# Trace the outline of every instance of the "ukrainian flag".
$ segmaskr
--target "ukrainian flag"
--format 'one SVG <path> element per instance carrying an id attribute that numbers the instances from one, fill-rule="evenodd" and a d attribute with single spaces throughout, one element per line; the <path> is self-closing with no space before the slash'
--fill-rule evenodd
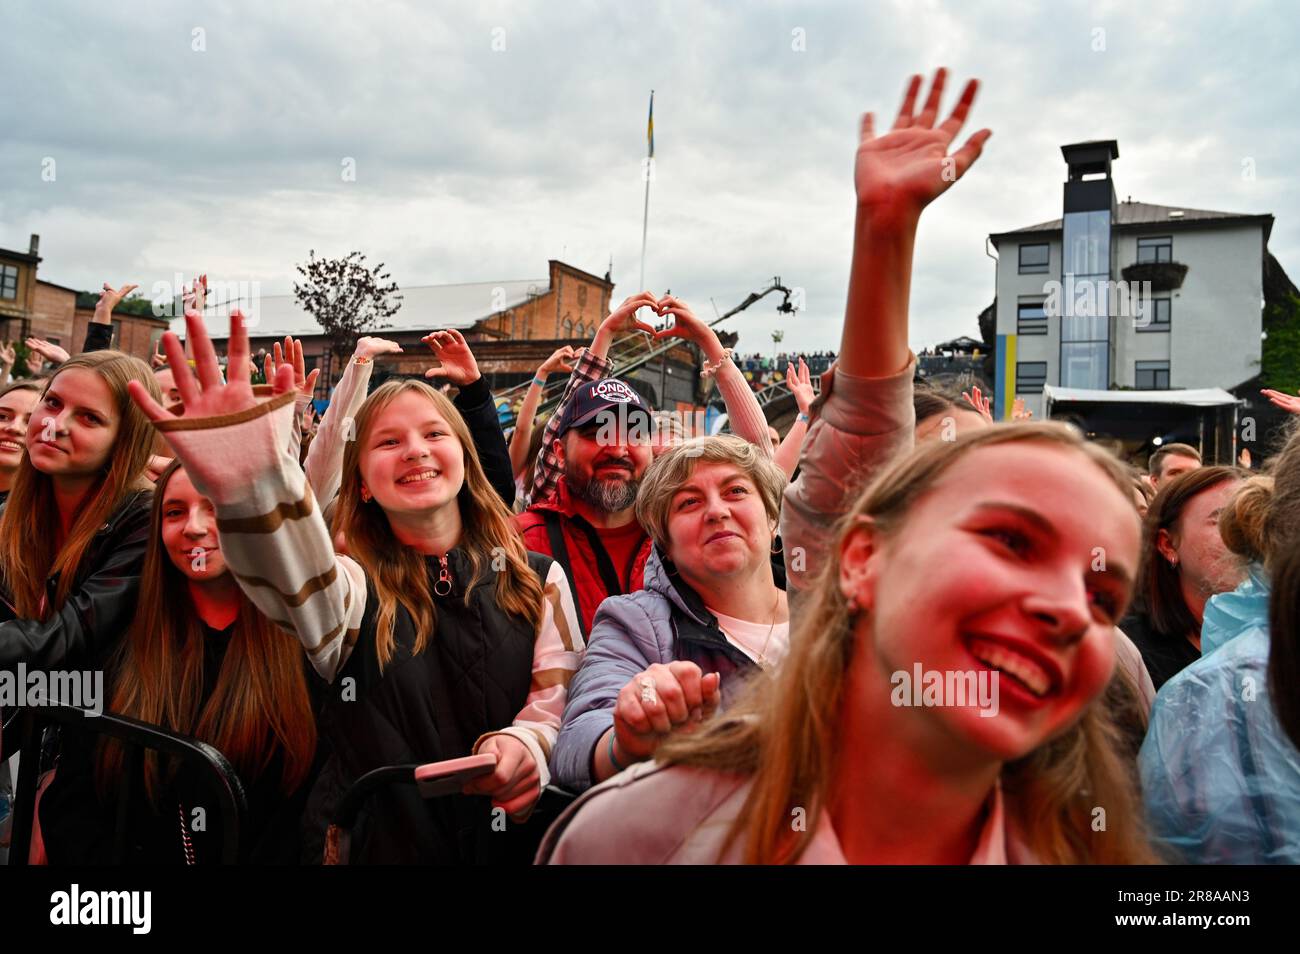
<path id="1" fill-rule="evenodd" d="M 653 114 L 653 100 L 654 92 L 652 89 L 650 100 L 648 124 L 647 128 L 648 150 L 648 156 L 653 159 L 654 153 L 654 137 Z"/>

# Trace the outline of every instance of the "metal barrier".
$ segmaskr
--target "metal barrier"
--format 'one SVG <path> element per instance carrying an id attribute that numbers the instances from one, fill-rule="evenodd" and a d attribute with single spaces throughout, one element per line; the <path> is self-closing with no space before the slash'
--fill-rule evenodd
<path id="1" fill-rule="evenodd" d="M 42 737 L 46 728 L 58 724 L 64 732 L 79 731 L 115 739 L 125 744 L 123 768 L 116 792 L 116 820 L 114 830 L 113 864 L 123 864 L 126 860 L 129 808 L 139 788 L 143 750 L 152 750 L 177 759 L 198 770 L 200 782 L 215 795 L 222 829 L 221 864 L 237 863 L 240 833 L 247 812 L 246 797 L 243 786 L 230 762 L 216 749 L 207 744 L 128 717 L 107 713 L 89 718 L 79 707 L 53 705 L 23 708 L 5 729 L 6 743 L 16 736 L 20 753 L 9 865 L 27 865 L 33 829 Z M 11 754 L 7 744 L 3 752 Z"/>
<path id="2" fill-rule="evenodd" d="M 395 784 L 416 785 L 416 770 L 421 766 L 414 764 L 401 764 L 377 768 L 362 775 L 345 793 L 335 810 L 326 832 L 323 865 L 349 865 L 352 829 L 362 807 L 369 797 L 381 788 Z M 578 796 L 555 786 L 546 786 L 533 813 L 550 810 L 559 815 L 559 806 L 573 800 Z"/>

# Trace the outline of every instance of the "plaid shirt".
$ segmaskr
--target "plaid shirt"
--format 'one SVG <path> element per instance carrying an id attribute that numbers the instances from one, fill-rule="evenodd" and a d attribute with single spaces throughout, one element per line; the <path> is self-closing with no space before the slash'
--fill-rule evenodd
<path id="1" fill-rule="evenodd" d="M 563 472 L 553 448 L 561 419 L 577 388 L 586 383 L 608 377 L 614 366 L 609 360 L 595 355 L 587 348 L 582 348 L 560 402 L 548 420 L 534 470 L 531 489 L 526 503 L 530 504 L 546 500 L 554 494 L 557 483 Z"/>

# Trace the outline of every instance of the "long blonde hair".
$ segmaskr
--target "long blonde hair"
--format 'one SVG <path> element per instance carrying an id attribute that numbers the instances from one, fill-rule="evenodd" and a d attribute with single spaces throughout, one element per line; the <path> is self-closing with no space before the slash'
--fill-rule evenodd
<path id="1" fill-rule="evenodd" d="M 386 382 L 365 400 L 353 421 L 356 439 L 348 442 L 344 452 L 343 475 L 332 529 L 344 531 L 349 554 L 358 561 L 375 587 L 378 599 L 376 647 L 381 666 L 388 662 L 394 650 L 393 628 L 398 605 L 405 607 L 415 626 L 414 654 L 422 651 L 437 625 L 425 556 L 395 539 L 387 517 L 377 501 L 361 501 L 361 455 L 377 416 L 398 396 L 411 391 L 427 399 L 448 424 L 464 450 L 464 483 L 457 497 L 463 529 L 460 543 L 473 569 L 464 596 L 466 606 L 485 566 L 491 563 L 495 573 L 495 602 L 507 613 L 525 619 L 536 631 L 543 617 L 543 587 L 528 562 L 527 551 L 513 523 L 511 511 L 490 484 L 479 461 L 468 427 L 451 400 L 424 382 L 413 378 Z"/>
<path id="2" fill-rule="evenodd" d="M 208 742 L 227 756 L 245 781 L 252 785 L 279 752 L 284 753 L 280 787 L 287 795 L 307 779 L 315 756 L 317 732 L 304 666 L 304 657 L 298 640 L 273 624 L 240 592 L 238 614 L 215 686 L 205 704 L 202 699 L 206 634 L 189 595 L 188 580 L 169 558 L 161 537 L 165 492 L 171 478 L 181 467 L 177 460 L 158 478 L 152 506 L 150 536 L 144 559 L 137 613 L 116 654 L 116 681 L 109 710 Z M 110 741 L 100 746 L 97 780 L 103 791 L 120 773 L 124 757 L 122 746 Z M 161 773 L 157 752 L 147 752 L 144 759 L 145 791 L 152 802 L 157 798 Z"/>
<path id="3" fill-rule="evenodd" d="M 807 848 L 825 803 L 836 762 L 845 685 L 857 644 L 853 616 L 839 585 L 837 560 L 827 560 L 804 599 L 786 660 L 777 671 L 760 674 L 729 712 L 691 735 L 673 735 L 657 751 L 660 761 L 750 775 L 753 783 L 724 845 L 722 854 L 742 838 L 747 863 L 791 863 Z M 1139 803 L 1131 774 L 1118 753 L 1122 742 L 1103 697 L 1099 695 L 1070 729 L 1002 770 L 1003 791 L 1013 800 L 1031 849 L 1041 861 L 1055 863 L 1134 863 L 1154 861 L 1141 830 Z M 1002 426 L 966 432 L 955 442 L 930 442 L 888 468 L 864 491 L 832 536 L 841 542 L 859 515 L 868 515 L 885 535 L 902 531 L 912 504 L 964 455 L 984 446 L 1032 441 L 1072 448 L 1101 470 L 1129 500 L 1131 491 L 1127 471 L 1109 453 L 1088 444 L 1067 425 L 1046 422 Z M 807 828 L 801 833 L 791 833 L 791 810 L 797 805 L 807 809 Z M 1091 823 L 1095 806 L 1106 808 L 1106 828 L 1094 832 Z"/>
<path id="4" fill-rule="evenodd" d="M 95 535 L 131 494 L 151 487 L 144 474 L 154 440 L 152 425 L 126 392 L 128 381 L 140 381 L 155 400 L 161 400 L 161 392 L 148 366 L 142 360 L 118 351 L 98 351 L 77 355 L 61 365 L 45 383 L 40 400 L 60 374 L 75 368 L 85 368 L 99 375 L 107 384 L 121 423 L 101 476 L 82 502 L 65 541 L 58 547 L 52 528 L 60 526 L 51 477 L 34 468 L 27 454 L 19 466 L 0 523 L 0 572 L 18 618 L 50 619 L 62 606 L 76 581 L 77 571 Z M 44 603 L 46 578 L 56 573 L 60 574 L 54 597 L 48 604 Z"/>

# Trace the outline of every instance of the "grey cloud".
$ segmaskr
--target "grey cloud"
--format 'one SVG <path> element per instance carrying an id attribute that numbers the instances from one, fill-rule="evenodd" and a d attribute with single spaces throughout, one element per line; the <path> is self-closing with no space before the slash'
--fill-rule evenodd
<path id="1" fill-rule="evenodd" d="M 1213 6 L 1088 4 L 844 3 L 829 4 L 413 3 L 20 3 L 7 3 L 0 49 L 0 129 L 0 245 L 23 246 L 29 231 L 42 233 L 46 278 L 93 288 L 104 280 L 154 281 L 203 269 L 285 292 L 308 248 L 338 252 L 360 247 L 404 284 L 505 279 L 539 274 L 550 256 L 602 273 L 612 252 L 619 296 L 636 291 L 642 195 L 640 173 L 648 89 L 656 88 L 657 179 L 652 190 L 647 285 L 672 290 L 711 315 L 710 297 L 724 310 L 775 274 L 807 290 L 808 312 L 790 320 L 762 303 L 734 323 L 746 350 L 768 350 L 776 326 L 808 348 L 835 347 L 842 318 L 852 227 L 852 161 L 858 113 L 870 108 L 887 127 L 908 73 L 945 63 L 957 82 L 976 74 L 985 84 L 969 127 L 996 130 L 978 166 L 925 216 L 917 252 L 912 304 L 914 347 L 975 330 L 975 315 L 992 299 L 992 264 L 984 255 L 984 236 L 1060 215 L 1061 143 L 1100 137 L 1119 139 L 1118 191 L 1147 201 L 1277 214 L 1271 249 L 1294 271 L 1300 270 L 1296 180 L 1290 168 L 1300 135 L 1290 117 L 1300 81 L 1289 66 L 1298 31 L 1286 3 Z M 41 182 L 40 161 L 57 159 L 58 182 Z M 357 182 L 340 180 L 342 157 L 357 160 Z M 189 48 L 194 27 L 206 29 L 206 53 Z M 806 52 L 790 49 L 795 28 L 805 30 Z M 1254 182 L 1240 177 L 1246 156 L 1257 164 Z M 1092 49 L 1095 29 L 1105 29 L 1106 50 Z M 505 52 L 491 50 L 496 28 L 504 30 Z"/>

